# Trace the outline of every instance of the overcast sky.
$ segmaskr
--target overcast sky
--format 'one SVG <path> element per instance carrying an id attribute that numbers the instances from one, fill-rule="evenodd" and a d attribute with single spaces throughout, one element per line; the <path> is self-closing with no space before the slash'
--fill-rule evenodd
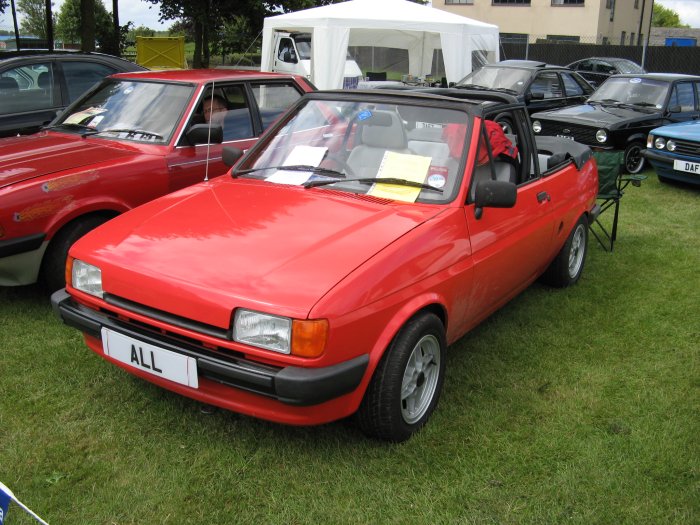
<path id="1" fill-rule="evenodd" d="M 700 0 L 654 0 L 659 4 L 676 11 L 679 15 L 682 23 L 689 25 L 694 28 L 700 28 Z"/>
<path id="2" fill-rule="evenodd" d="M 119 16 L 121 25 L 131 21 L 137 27 L 142 25 L 157 30 L 167 29 L 174 21 L 168 21 L 164 24 L 158 22 L 159 6 L 140 0 L 119 0 Z M 655 0 L 655 2 L 675 11 L 680 15 L 681 22 L 695 28 L 700 28 L 700 0 Z M 11 29 L 13 24 L 9 12 L 0 17 L 0 26 L 4 29 Z M 54 11 L 58 13 L 63 0 L 54 0 Z M 111 11 L 111 0 L 103 2 L 109 11 Z"/>

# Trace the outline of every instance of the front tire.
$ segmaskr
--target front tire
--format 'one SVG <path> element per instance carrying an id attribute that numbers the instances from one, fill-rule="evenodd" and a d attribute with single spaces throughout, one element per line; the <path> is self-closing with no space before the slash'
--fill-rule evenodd
<path id="1" fill-rule="evenodd" d="M 636 174 L 641 172 L 644 168 L 645 164 L 645 160 L 641 153 L 645 148 L 643 144 L 639 142 L 633 142 L 627 146 L 624 152 L 624 165 L 627 172 L 631 174 Z"/>
<path id="2" fill-rule="evenodd" d="M 47 249 L 43 259 L 40 274 L 40 278 L 49 291 L 53 292 L 61 288 L 65 287 L 65 268 L 69 249 L 77 240 L 96 227 L 106 222 L 107 218 L 100 216 L 91 216 L 84 218 L 75 220 L 67 225 L 54 236 Z"/>
<path id="3" fill-rule="evenodd" d="M 588 222 L 585 215 L 580 218 L 560 251 L 542 276 L 541 280 L 551 286 L 562 288 L 575 284 L 579 280 L 583 270 L 587 253 L 588 237 Z"/>
<path id="4" fill-rule="evenodd" d="M 375 371 L 357 414 L 357 420 L 362 431 L 369 436 L 392 442 L 401 442 L 408 439 L 425 424 L 436 407 L 441 391 L 444 378 L 446 341 L 444 326 L 438 317 L 431 313 L 424 312 L 411 319 L 399 332 L 385 353 Z"/>

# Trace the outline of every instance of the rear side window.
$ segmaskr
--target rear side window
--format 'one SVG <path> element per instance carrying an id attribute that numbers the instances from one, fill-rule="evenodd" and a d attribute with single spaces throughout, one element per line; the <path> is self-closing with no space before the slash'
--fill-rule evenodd
<path id="1" fill-rule="evenodd" d="M 117 72 L 114 68 L 106 66 L 102 64 L 80 61 L 68 61 L 61 64 L 63 70 L 68 92 L 69 102 L 70 104 L 91 87 L 105 77 Z"/>
<path id="2" fill-rule="evenodd" d="M 263 129 L 267 129 L 286 109 L 299 99 L 303 95 L 291 84 L 275 83 L 273 84 L 259 84 L 251 86 L 254 95 L 259 108 Z"/>
<path id="3" fill-rule="evenodd" d="M 53 70 L 51 63 L 47 62 L 20 66 L 3 71 L 0 75 L 0 114 L 4 115 L 51 108 L 55 106 L 54 101 L 55 90 Z"/>

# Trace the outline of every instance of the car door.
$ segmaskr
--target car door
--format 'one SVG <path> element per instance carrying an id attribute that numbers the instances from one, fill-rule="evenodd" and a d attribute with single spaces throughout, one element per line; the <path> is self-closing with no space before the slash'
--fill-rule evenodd
<path id="1" fill-rule="evenodd" d="M 510 112 L 516 134 L 508 136 L 518 148 L 517 185 L 517 198 L 514 208 L 485 208 L 479 216 L 472 199 L 473 187 L 485 166 L 474 166 L 471 177 L 470 195 L 465 206 L 465 214 L 472 247 L 475 286 L 471 292 L 468 319 L 483 317 L 482 312 L 491 312 L 522 290 L 543 271 L 551 253 L 554 227 L 550 210 L 553 206 L 549 180 L 540 175 L 529 130 L 525 127 L 529 121 L 521 108 Z"/>
<path id="2" fill-rule="evenodd" d="M 290 105 L 302 96 L 302 90 L 291 80 L 264 80 L 252 82 L 216 83 L 213 94 L 225 100 L 227 106 L 225 114 L 216 117 L 223 127 L 223 143 L 201 144 L 193 145 L 189 143 L 185 135 L 186 130 L 194 124 L 204 124 L 203 106 L 206 99 L 212 95 L 212 85 L 207 86 L 202 92 L 174 149 L 169 155 L 167 161 L 170 174 L 170 190 L 173 191 L 201 181 L 206 177 L 211 178 L 224 174 L 229 168 L 222 162 L 222 146 L 232 146 L 245 151 L 253 145 L 266 126 L 272 122 L 271 117 L 273 110 L 279 115 Z M 264 117 L 260 114 L 263 109 L 267 112 Z"/>
<path id="3" fill-rule="evenodd" d="M 281 37 L 274 56 L 274 71 L 292 73 L 296 73 L 299 69 L 297 65 L 299 60 L 293 39 L 289 37 Z"/>
<path id="4" fill-rule="evenodd" d="M 560 78 L 556 71 L 540 71 L 535 76 L 527 90 L 528 108 L 530 113 L 560 108 L 566 106 L 565 92 Z"/>
<path id="5" fill-rule="evenodd" d="M 41 126 L 49 123 L 55 116 L 57 110 L 62 109 L 60 85 L 57 81 L 57 73 L 54 60 L 29 60 L 20 65 L 12 65 L 0 71 L 0 136 L 10 136 L 19 133 L 24 134 L 36 132 Z"/>
<path id="6" fill-rule="evenodd" d="M 675 83 L 671 91 L 667 106 L 667 113 L 669 122 L 683 122 L 700 118 L 700 113 L 698 103 L 696 99 L 696 83 L 688 81 L 684 81 Z"/>

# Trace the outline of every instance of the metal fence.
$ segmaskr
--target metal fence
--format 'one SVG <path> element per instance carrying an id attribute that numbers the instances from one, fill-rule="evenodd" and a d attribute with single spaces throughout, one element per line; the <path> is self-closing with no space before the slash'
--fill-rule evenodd
<path id="1" fill-rule="evenodd" d="M 609 56 L 629 59 L 643 66 L 648 72 L 659 72 L 682 73 L 700 75 L 700 47 L 647 46 L 639 45 L 615 45 L 576 43 L 558 40 L 544 39 L 534 39 L 534 44 L 530 41 L 514 42 L 510 39 L 501 39 L 501 59 L 525 59 L 534 60 L 561 65 L 565 65 L 577 60 L 597 56 L 602 57 Z"/>
<path id="2" fill-rule="evenodd" d="M 643 66 L 650 72 L 659 72 L 682 73 L 700 75 L 700 47 L 685 47 L 601 44 L 574 42 L 570 40 L 557 40 L 550 35 L 546 38 L 524 38 L 518 41 L 507 37 L 501 39 L 500 50 L 501 60 L 510 59 L 525 59 L 541 61 L 552 64 L 565 65 L 580 59 L 596 56 L 602 57 L 609 56 L 629 59 Z M 350 53 L 358 63 L 363 71 L 393 71 L 399 73 L 408 73 L 408 54 L 406 50 L 358 46 L 349 48 Z M 438 78 L 444 75 L 444 66 L 441 53 L 436 51 L 431 70 L 432 75 Z M 472 57 L 474 65 L 479 63 L 476 57 Z"/>

